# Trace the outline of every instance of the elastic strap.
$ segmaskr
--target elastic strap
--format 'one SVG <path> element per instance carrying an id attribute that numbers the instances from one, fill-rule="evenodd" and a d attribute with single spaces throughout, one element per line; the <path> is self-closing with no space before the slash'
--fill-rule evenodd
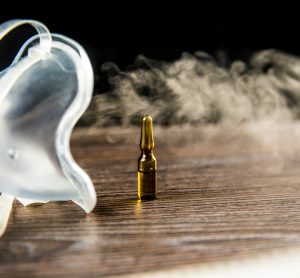
<path id="1" fill-rule="evenodd" d="M 0 25 L 0 40 L 4 37 L 10 32 L 16 28 L 22 25 L 27 24 L 31 25 L 35 28 L 38 33 L 40 44 L 39 42 L 39 47 L 44 51 L 49 52 L 51 48 L 52 42 L 51 34 L 50 33 L 46 26 L 39 22 L 34 20 L 10 20 Z M 20 57 L 19 53 L 16 58 L 14 60 L 12 64 L 12 65 L 18 61 Z"/>

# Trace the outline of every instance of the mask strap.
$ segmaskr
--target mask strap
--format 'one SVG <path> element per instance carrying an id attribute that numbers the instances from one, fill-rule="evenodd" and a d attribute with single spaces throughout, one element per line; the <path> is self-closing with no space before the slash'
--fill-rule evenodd
<path id="1" fill-rule="evenodd" d="M 0 25 L 0 40 L 16 28 L 22 25 L 28 24 L 33 26 L 36 30 L 38 32 L 39 42 L 39 48 L 46 52 L 50 52 L 51 47 L 52 43 L 52 38 L 50 33 L 46 26 L 39 22 L 34 20 L 10 20 Z M 24 49 L 24 47 L 22 47 L 22 51 L 20 51 L 12 63 L 11 66 L 17 62 L 19 60 Z"/>

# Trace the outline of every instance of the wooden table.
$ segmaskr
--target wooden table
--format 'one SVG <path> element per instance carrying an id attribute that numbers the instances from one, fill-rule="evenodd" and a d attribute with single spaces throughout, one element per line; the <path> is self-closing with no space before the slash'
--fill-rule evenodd
<path id="1" fill-rule="evenodd" d="M 155 201 L 141 202 L 136 199 L 137 183 L 137 166 L 139 130 L 135 128 L 79 129 L 73 133 L 72 150 L 77 161 L 89 174 L 94 182 L 98 197 L 97 206 L 92 213 L 86 214 L 77 206 L 71 202 L 56 202 L 26 207 L 16 203 L 6 232 L 0 241 L 0 277 L 108 277 L 116 275 L 125 275 L 146 273 L 164 270 L 169 271 L 196 265 L 201 268 L 215 262 L 238 261 L 243 258 L 274 252 L 280 253 L 290 247 L 300 247 L 300 143 L 299 124 L 275 126 L 253 124 L 243 127 L 232 128 L 226 127 L 185 127 L 155 128 L 156 144 L 155 152 L 158 162 L 158 197 Z"/>

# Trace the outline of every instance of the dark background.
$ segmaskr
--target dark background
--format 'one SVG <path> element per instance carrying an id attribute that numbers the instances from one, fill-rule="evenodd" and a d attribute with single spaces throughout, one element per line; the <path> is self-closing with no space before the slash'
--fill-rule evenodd
<path id="1" fill-rule="evenodd" d="M 63 34 L 76 40 L 84 46 L 90 57 L 97 77 L 96 87 L 97 91 L 107 90 L 101 69 L 103 62 L 110 61 L 114 62 L 123 70 L 132 66 L 137 55 L 142 54 L 153 59 L 172 61 L 180 57 L 181 53 L 186 51 L 193 52 L 197 50 L 203 50 L 216 57 L 221 53 L 226 53 L 229 61 L 239 59 L 246 61 L 256 51 L 271 48 L 275 48 L 296 55 L 300 55 L 300 44 L 299 33 L 300 19 L 297 13 L 299 8 L 283 3 L 275 4 L 270 1 L 261 1 L 257 3 L 249 1 L 233 5 L 223 2 L 211 2 L 190 4 L 183 2 L 176 6 L 172 3 L 163 8 L 159 5 L 151 2 L 143 2 L 143 6 L 132 9 L 128 6 L 121 7 L 117 2 L 114 7 L 95 8 L 96 12 L 92 13 L 93 8 L 88 9 L 84 17 L 70 13 L 66 16 L 58 15 L 19 14 L 0 16 L 0 22 L 15 18 L 29 18 L 41 21 L 53 32 Z M 33 30 L 24 27 L 1 42 L 0 49 L 2 53 L 0 60 L 0 66 L 3 67 L 8 64 L 26 37 L 30 36 Z"/>

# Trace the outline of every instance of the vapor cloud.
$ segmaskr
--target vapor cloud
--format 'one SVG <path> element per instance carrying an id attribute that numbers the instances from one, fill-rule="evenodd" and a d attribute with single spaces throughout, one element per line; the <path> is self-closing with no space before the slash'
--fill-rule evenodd
<path id="1" fill-rule="evenodd" d="M 194 54 L 184 53 L 181 58 L 174 62 L 168 62 L 154 61 L 142 56 L 137 57 L 135 68 L 122 73 L 115 64 L 109 63 L 103 65 L 103 69 L 108 75 L 112 90 L 94 97 L 91 106 L 82 119 L 80 124 L 100 127 L 111 126 L 128 126 L 138 124 L 142 114 L 150 114 L 156 123 L 165 126 L 188 124 L 224 124 L 237 125 L 244 122 L 251 122 L 261 120 L 265 120 L 273 122 L 296 120 L 300 118 L 300 58 L 289 55 L 276 50 L 266 50 L 253 54 L 248 64 L 241 61 L 235 61 L 226 67 L 217 62 L 214 58 L 203 52 L 198 52 Z"/>

